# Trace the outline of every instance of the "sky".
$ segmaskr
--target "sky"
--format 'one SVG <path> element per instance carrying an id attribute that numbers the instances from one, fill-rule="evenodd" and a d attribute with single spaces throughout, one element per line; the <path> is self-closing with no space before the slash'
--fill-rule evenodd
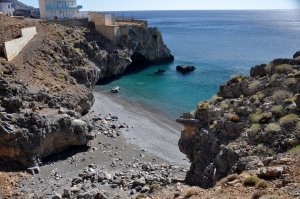
<path id="1" fill-rule="evenodd" d="M 240 10 L 273 9 L 300 9 L 300 0 L 77 0 L 77 4 L 83 6 L 83 9 L 80 11 L 123 11 L 146 10 Z M 18 0 L 30 6 L 38 8 L 38 0 Z"/>

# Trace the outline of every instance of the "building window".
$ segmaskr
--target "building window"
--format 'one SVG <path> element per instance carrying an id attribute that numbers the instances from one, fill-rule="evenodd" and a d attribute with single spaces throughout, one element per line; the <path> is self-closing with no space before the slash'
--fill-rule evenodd
<path id="1" fill-rule="evenodd" d="M 74 11 L 69 11 L 69 16 L 74 16 Z"/>
<path id="2" fill-rule="evenodd" d="M 11 8 L 9 4 L 8 6 L 9 10 Z"/>
<path id="3" fill-rule="evenodd" d="M 56 15 L 56 11 L 51 11 L 51 15 L 52 17 Z"/>
<path id="4" fill-rule="evenodd" d="M 69 6 L 73 6 L 73 1 L 69 1 L 68 4 Z"/>

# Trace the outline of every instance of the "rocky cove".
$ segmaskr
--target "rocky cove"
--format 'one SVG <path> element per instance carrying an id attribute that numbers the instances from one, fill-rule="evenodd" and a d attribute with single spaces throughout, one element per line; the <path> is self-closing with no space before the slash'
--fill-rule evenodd
<path id="1" fill-rule="evenodd" d="M 10 182 L 13 186 L 13 190 L 7 190 L 6 197 L 19 198 L 147 198 L 184 198 L 192 185 L 200 186 L 206 188 L 215 187 L 205 192 L 197 186 L 193 195 L 210 198 L 215 194 L 221 198 L 226 190 L 231 193 L 230 186 L 239 191 L 238 196 L 250 197 L 256 190 L 252 187 L 243 186 L 242 179 L 248 175 L 264 178 L 273 178 L 269 183 L 270 189 L 264 195 L 280 191 L 296 196 L 299 191 L 298 153 L 284 153 L 299 145 L 299 105 L 298 88 L 299 52 L 292 59 L 277 59 L 269 63 L 252 67 L 250 76 L 233 75 L 229 81 L 221 85 L 218 93 L 209 100 L 198 103 L 196 112 L 182 114 L 178 122 L 185 124 L 179 142 L 179 148 L 191 162 L 191 166 L 187 169 L 187 161 L 177 152 L 178 148 L 159 141 L 164 140 L 171 140 L 173 136 L 163 137 L 159 132 L 179 133 L 181 126 L 150 112 L 143 113 L 145 106 L 125 114 L 130 103 L 112 103 L 120 101 L 116 96 L 94 95 L 92 89 L 98 80 L 122 74 L 131 62 L 137 60 L 152 62 L 174 60 L 169 50 L 163 43 L 159 29 L 139 26 L 133 29 L 115 45 L 96 33 L 91 22 L 87 27 L 63 26 L 45 21 L 17 20 L 0 15 L 7 28 L 32 24 L 37 26 L 38 34 L 12 62 L 1 60 L 0 94 L 1 98 L 0 117 L 0 158 L 3 168 L 27 168 L 28 172 L 37 175 L 17 174 L 19 180 Z M 230 174 L 237 173 L 241 176 L 233 180 L 219 181 Z M 138 147 L 127 140 L 135 140 L 138 133 L 141 137 Z M 72 146 L 76 146 L 64 154 L 58 153 Z M 244 171 L 249 171 L 245 176 Z"/>

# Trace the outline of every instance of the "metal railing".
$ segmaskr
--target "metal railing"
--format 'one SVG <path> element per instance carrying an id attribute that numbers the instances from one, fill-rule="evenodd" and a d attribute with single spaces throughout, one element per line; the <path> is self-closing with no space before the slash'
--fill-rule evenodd
<path id="1" fill-rule="evenodd" d="M 82 5 L 78 5 L 76 6 L 46 6 L 46 10 L 51 10 L 66 9 L 82 9 Z"/>

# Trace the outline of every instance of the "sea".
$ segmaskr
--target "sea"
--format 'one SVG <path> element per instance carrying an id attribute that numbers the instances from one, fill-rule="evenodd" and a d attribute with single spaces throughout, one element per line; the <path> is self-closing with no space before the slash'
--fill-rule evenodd
<path id="1" fill-rule="evenodd" d="M 291 58 L 296 51 L 300 51 L 300 10 L 202 10 L 194 11 L 136 11 L 110 12 L 120 17 L 147 20 L 150 27 L 158 27 L 162 34 L 164 43 L 168 46 L 175 58 L 173 62 L 158 63 L 152 64 L 141 63 L 133 64 L 126 69 L 125 73 L 109 80 L 101 81 L 96 85 L 95 93 L 100 90 L 109 92 L 115 86 L 119 86 L 121 90 L 117 95 L 126 99 L 140 103 L 161 111 L 173 119 L 178 118 L 182 112 L 189 112 L 196 109 L 198 103 L 203 100 L 209 100 L 213 95 L 217 94 L 220 84 L 230 79 L 231 75 L 236 74 L 249 75 L 251 67 L 264 63 L 268 63 L 276 58 Z M 195 71 L 185 74 L 176 71 L 176 65 L 192 65 L 196 67 Z M 154 72 L 160 68 L 165 69 L 165 73 L 158 75 Z"/>

